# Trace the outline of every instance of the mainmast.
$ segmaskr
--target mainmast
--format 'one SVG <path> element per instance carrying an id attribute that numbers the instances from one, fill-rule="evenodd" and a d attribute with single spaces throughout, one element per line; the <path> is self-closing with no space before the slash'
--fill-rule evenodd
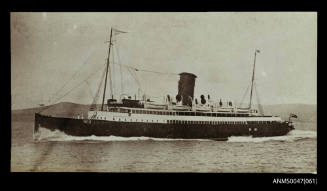
<path id="1" fill-rule="evenodd" d="M 252 79 L 251 83 L 251 87 L 250 98 L 249 109 L 251 109 L 252 103 L 252 98 L 253 86 L 254 82 L 255 70 L 256 57 L 256 53 L 260 53 L 260 51 L 259 50 L 255 50 L 254 64 L 253 69 Z"/>
<path id="2" fill-rule="evenodd" d="M 106 88 L 107 80 L 109 65 L 110 53 L 112 42 L 111 44 L 112 36 L 112 27 L 111 29 L 110 35 L 109 48 L 108 52 L 107 65 L 106 70 L 105 83 L 104 87 L 103 98 L 102 102 L 101 111 L 103 111 L 104 102 L 105 98 Z"/>

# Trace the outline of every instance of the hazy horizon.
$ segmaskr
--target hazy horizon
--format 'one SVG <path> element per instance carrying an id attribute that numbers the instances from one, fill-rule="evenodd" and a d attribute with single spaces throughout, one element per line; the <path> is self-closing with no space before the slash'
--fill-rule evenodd
<path id="1" fill-rule="evenodd" d="M 48 105 L 48 101 L 53 101 L 64 94 L 90 74 L 103 68 L 107 54 L 110 26 L 129 33 L 117 35 L 114 43 L 117 48 L 114 52 L 117 62 L 140 69 L 171 73 L 191 72 L 198 76 L 196 80 L 195 91 L 195 97 L 210 94 L 213 99 L 233 100 L 239 103 L 251 81 L 254 53 L 256 49 L 260 50 L 256 61 L 256 82 L 261 104 L 265 105 L 284 104 L 316 104 L 317 94 L 317 13 L 306 12 L 222 13 L 207 12 L 205 13 L 11 13 L 11 92 L 12 110 L 36 107 L 41 103 Z M 176 97 L 178 76 L 137 72 L 143 90 L 149 95 L 161 97 L 168 94 Z M 64 98 L 58 102 L 69 102 L 85 104 L 90 104 L 97 90 L 102 72 L 100 71 Z M 136 84 L 130 76 L 127 70 L 123 69 L 124 93 L 129 93 L 133 95 L 137 92 Z M 120 68 L 113 65 L 113 78 L 116 85 L 115 92 L 121 92 L 120 85 Z M 79 71 L 75 77 L 58 95 L 54 95 L 75 73 Z M 108 87 L 106 94 L 110 95 Z"/>

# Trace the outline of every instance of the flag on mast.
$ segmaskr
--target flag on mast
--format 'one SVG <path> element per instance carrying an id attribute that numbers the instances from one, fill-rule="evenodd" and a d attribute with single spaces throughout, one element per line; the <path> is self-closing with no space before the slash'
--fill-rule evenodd
<path id="1" fill-rule="evenodd" d="M 257 53 L 260 53 L 260 50 L 256 50 Z"/>
<path id="2" fill-rule="evenodd" d="M 115 29 L 116 28 L 112 28 L 113 34 L 116 35 L 120 34 L 121 33 L 127 33 L 127 32 Z"/>

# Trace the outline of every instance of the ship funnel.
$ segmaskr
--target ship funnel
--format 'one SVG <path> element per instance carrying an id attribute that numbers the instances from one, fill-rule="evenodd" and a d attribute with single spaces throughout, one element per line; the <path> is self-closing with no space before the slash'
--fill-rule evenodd
<path id="1" fill-rule="evenodd" d="M 194 97 L 195 77 L 196 78 L 197 76 L 191 73 L 188 73 L 184 72 L 179 74 L 180 75 L 180 79 L 178 83 L 178 96 L 179 94 L 182 98 L 182 105 L 187 105 L 191 106 L 192 104 L 192 100 Z"/>

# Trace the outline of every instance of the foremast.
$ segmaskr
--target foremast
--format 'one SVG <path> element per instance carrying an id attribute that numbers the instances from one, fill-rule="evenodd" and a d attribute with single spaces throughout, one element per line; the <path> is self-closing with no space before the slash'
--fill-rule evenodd
<path id="1" fill-rule="evenodd" d="M 107 79 L 109 67 L 110 59 L 110 54 L 111 48 L 112 42 L 111 44 L 112 38 L 112 29 L 111 27 L 110 37 L 109 46 L 108 53 L 107 64 L 106 69 L 105 82 L 103 96 L 101 110 L 102 112 L 103 110 L 104 103 L 106 90 Z"/>
<path id="2" fill-rule="evenodd" d="M 261 53 L 260 52 L 259 50 L 255 50 L 254 61 L 253 71 L 252 75 L 251 86 L 250 96 L 249 109 L 251 109 L 252 105 L 252 97 L 254 81 L 255 73 L 256 56 L 257 53 Z"/>

